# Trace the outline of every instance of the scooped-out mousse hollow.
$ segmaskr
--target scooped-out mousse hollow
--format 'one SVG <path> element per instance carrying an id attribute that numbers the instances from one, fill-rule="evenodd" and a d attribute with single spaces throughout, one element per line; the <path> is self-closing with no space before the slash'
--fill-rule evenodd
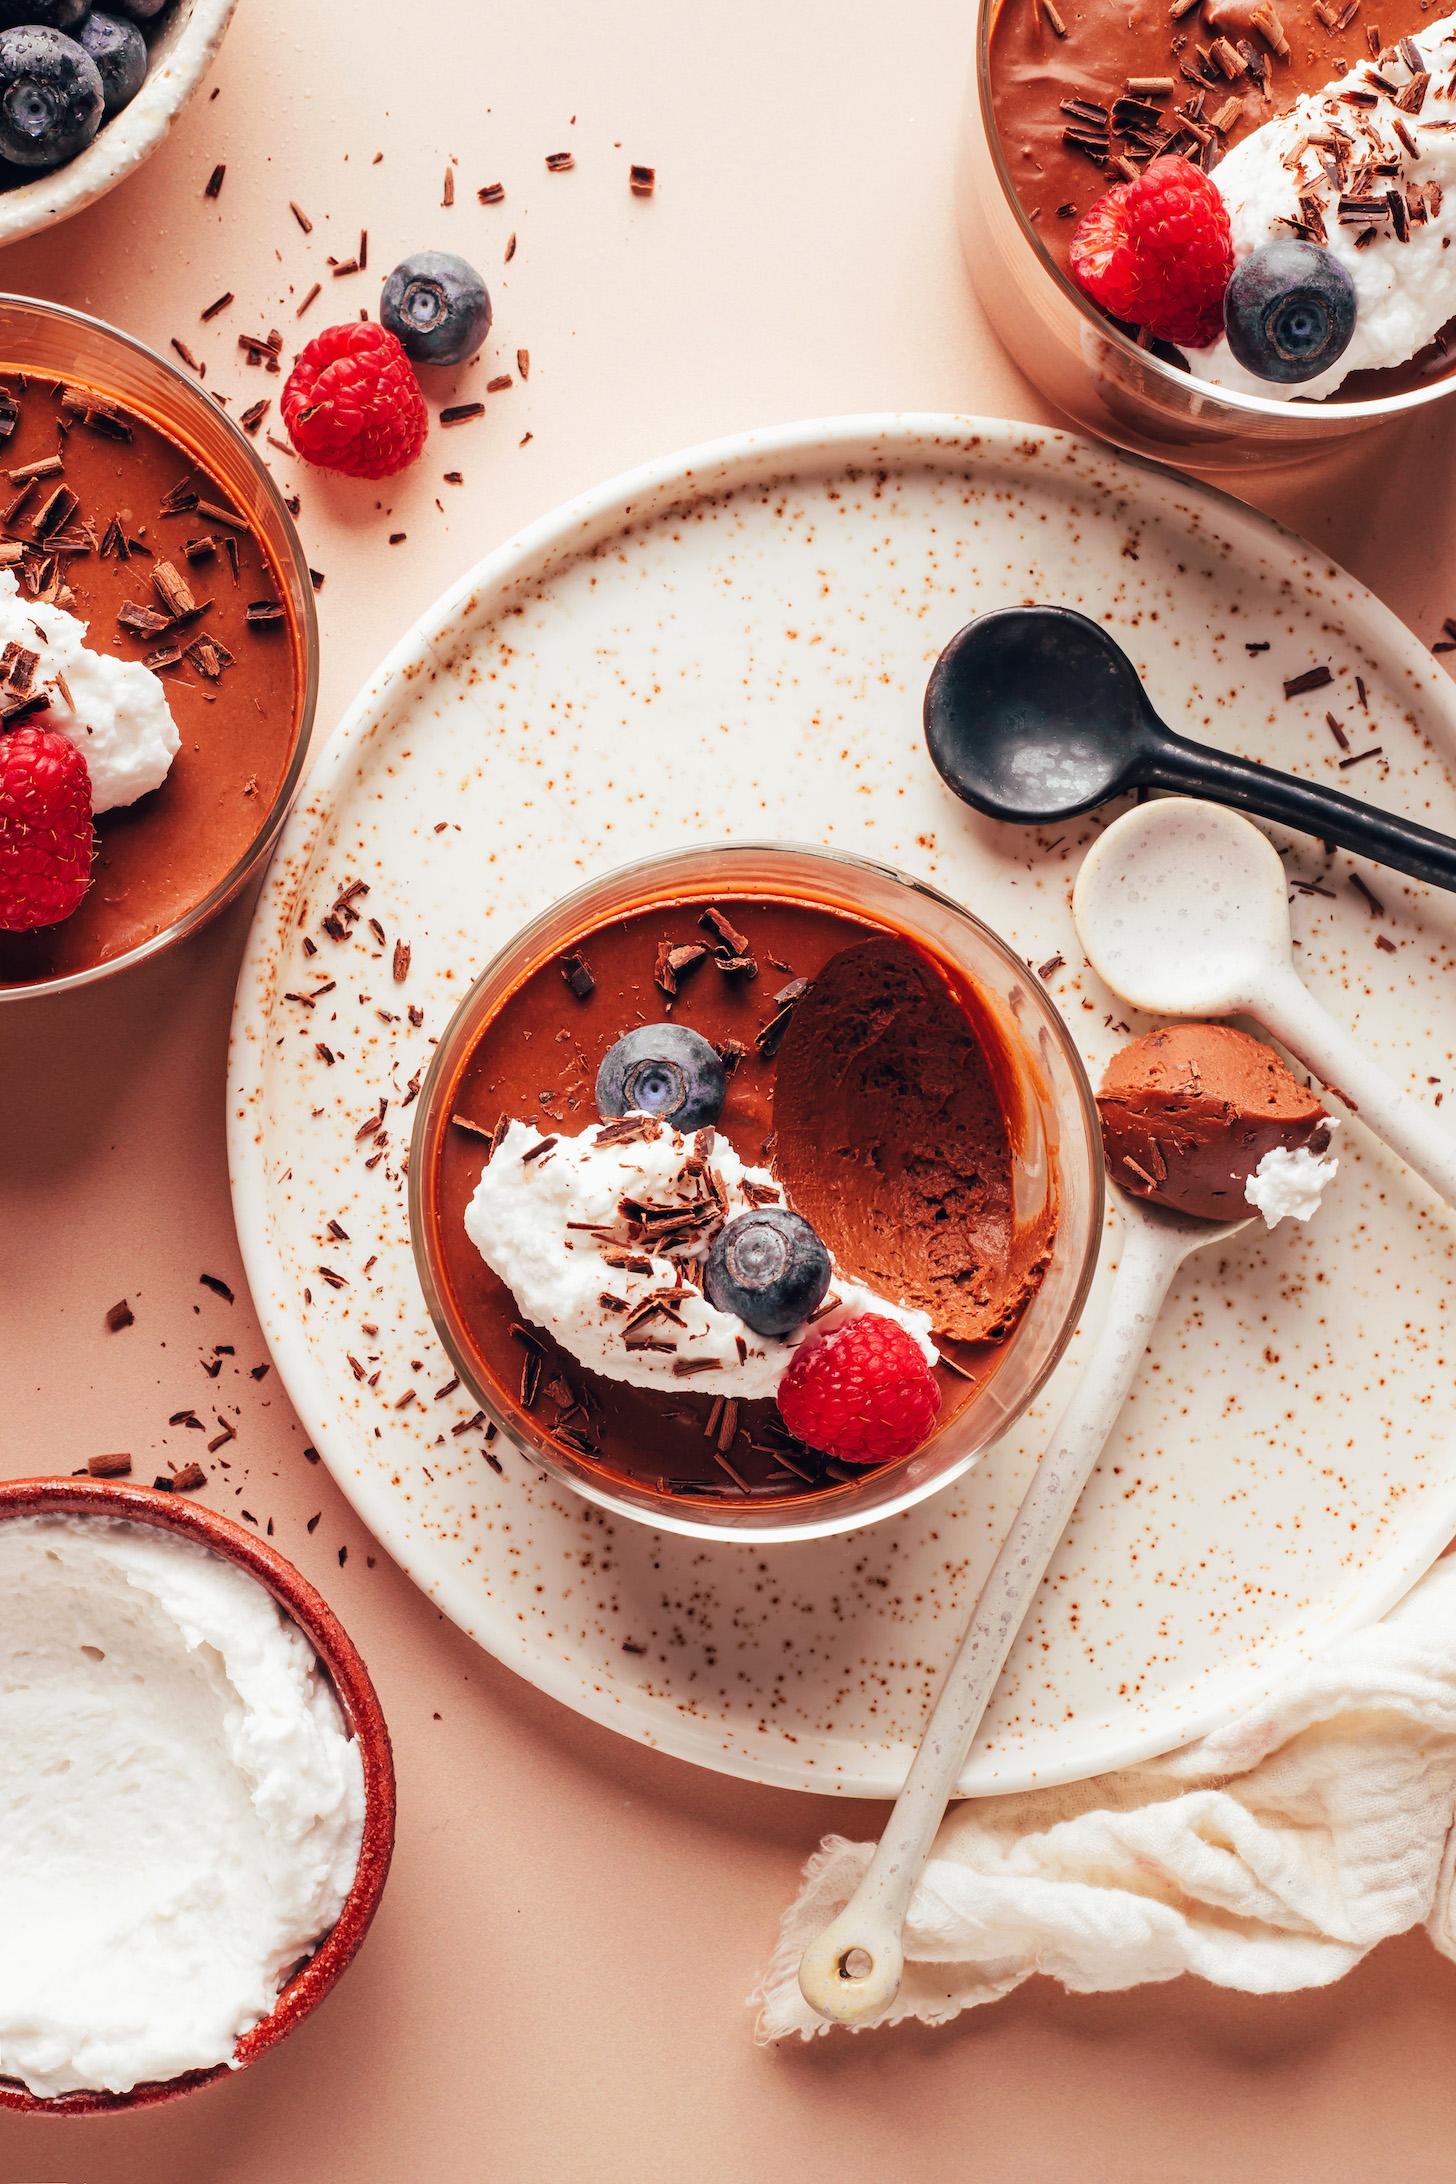
<path id="1" fill-rule="evenodd" d="M 1318 1099 L 1262 1040 L 1223 1023 L 1183 1023 L 1149 1032 L 1121 1049 L 1107 1066 L 1097 1097 L 1109 1174 L 1130 1195 L 1212 1222 L 1237 1220 L 1258 1209 L 1270 1227 L 1283 1218 L 1310 1219 L 1338 1164 L 1327 1152 L 1334 1124 Z"/>
<path id="2" fill-rule="evenodd" d="M 1040 1121 L 1040 1080 L 1003 1007 L 913 937 L 844 902 L 707 887 L 656 901 L 623 897 L 530 967 L 449 1050 L 449 1084 L 428 1091 L 411 1172 L 418 1243 L 442 1303 L 435 1312 L 470 1383 L 525 1443 L 564 1454 L 570 1477 L 696 1503 L 794 1503 L 851 1489 L 861 1465 L 912 1458 L 910 1417 L 937 1442 L 996 1377 L 1038 1292 L 1058 1233 L 1061 1197 Z M 842 1427 L 856 1385 L 885 1432 Z M 787 1430 L 778 1399 L 792 1367 L 799 1433 Z M 712 1121 L 677 1129 L 672 1104 L 695 1117 L 714 1100 Z M 647 1105 L 615 1112 L 629 1085 Z M 836 1459 L 835 1418 L 853 1455 Z M 808 1301 L 797 1321 L 784 1299 Z"/>

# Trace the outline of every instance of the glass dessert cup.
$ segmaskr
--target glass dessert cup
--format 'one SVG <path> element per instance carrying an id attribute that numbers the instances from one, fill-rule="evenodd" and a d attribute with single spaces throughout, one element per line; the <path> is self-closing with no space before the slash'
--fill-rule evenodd
<path id="1" fill-rule="evenodd" d="M 300 540 L 281 496 L 250 441 L 207 393 L 153 351 L 130 336 L 85 314 L 22 296 L 0 295 L 0 380 L 23 372 L 48 383 L 67 382 L 114 403 L 176 445 L 181 473 L 190 459 L 206 469 L 251 534 L 275 581 L 287 627 L 276 640 L 291 647 L 293 694 L 292 745 L 276 791 L 260 805 L 247 845 L 194 902 L 141 942 L 80 968 L 14 980 L 0 974 L 0 1002 L 85 986 L 154 956 L 204 925 L 236 896 L 264 862 L 287 815 L 304 769 L 314 720 L 318 674 L 318 637 L 312 585 Z M 137 582 L 150 598 L 149 562 L 141 562 Z M 137 803 L 131 825 L 145 825 L 146 798 Z M 188 531 L 179 523 L 175 544 L 179 556 Z M 168 794 L 165 781 L 154 797 Z"/>
<path id="2" fill-rule="evenodd" d="M 1141 347 L 1101 312 L 1051 259 L 1020 202 L 1003 154 L 993 112 L 989 58 L 994 0 L 980 0 L 975 51 L 960 128 L 956 180 L 957 215 L 966 261 L 984 311 L 1002 344 L 1031 383 L 1078 427 L 1129 452 L 1201 472 L 1263 472 L 1316 461 L 1350 438 L 1440 401 L 1456 390 L 1456 374 L 1402 392 L 1358 401 L 1287 402 L 1210 386 Z"/>
<path id="3" fill-rule="evenodd" d="M 466 1389 L 504 1440 L 552 1476 L 608 1511 L 691 1537 L 763 1543 L 829 1537 L 908 1508 L 960 1477 L 1025 1410 L 1057 1363 L 1079 1319 L 1095 1267 L 1103 1217 L 1103 1170 L 1096 1108 L 1083 1064 L 1049 995 L 1008 946 L 969 912 L 928 886 L 885 866 L 846 854 L 786 845 L 735 844 L 668 851 L 593 880 L 538 917 L 506 946 L 475 981 L 445 1031 L 421 1091 L 410 1157 L 410 1223 L 416 1266 L 434 1325 Z M 1015 1083 L 999 1086 L 1013 1146 L 1017 1214 L 1033 1220 L 1054 1193 L 1058 1218 L 1046 1269 L 990 1370 L 920 1449 L 899 1461 L 858 1470 L 843 1483 L 757 1499 L 730 1493 L 704 1500 L 631 1478 L 555 1439 L 485 1364 L 441 1247 L 440 1165 L 459 1086 L 481 1031 L 523 985 L 619 916 L 682 904 L 749 900 L 834 911 L 880 926 L 941 963 L 959 985 L 973 985 L 1009 1060 Z"/>

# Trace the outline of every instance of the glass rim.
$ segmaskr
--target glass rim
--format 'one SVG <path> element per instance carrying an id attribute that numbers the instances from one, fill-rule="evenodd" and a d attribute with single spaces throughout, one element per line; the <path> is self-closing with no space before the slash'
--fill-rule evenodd
<path id="1" fill-rule="evenodd" d="M 10 308 L 75 325 L 112 342 L 161 372 L 171 385 L 182 390 L 183 402 L 203 404 L 243 457 L 276 524 L 303 607 L 299 637 L 302 673 L 295 742 L 281 783 L 249 846 L 204 897 L 159 932 L 121 954 L 65 975 L 0 987 L 0 1006 L 73 992 L 146 962 L 196 931 L 230 900 L 272 845 L 290 809 L 304 771 L 316 718 L 319 680 L 319 636 L 313 585 L 301 539 L 278 484 L 234 418 L 150 344 L 91 313 L 14 291 L 0 290 L 0 315 Z"/>
<path id="2" fill-rule="evenodd" d="M 1266 397 L 1201 381 L 1134 342 L 1114 321 L 1102 314 L 1054 260 L 1026 212 L 1007 167 L 995 118 L 991 91 L 990 36 L 994 11 L 1006 0 L 979 0 L 975 58 L 978 115 L 992 164 L 1005 201 L 1025 243 L 1054 287 L 1121 357 L 1174 389 L 1202 388 L 1209 397 L 1238 412 L 1270 420 L 1326 417 L 1342 426 L 1385 421 L 1421 410 L 1456 391 L 1456 368 L 1428 384 L 1393 395 L 1360 400 L 1326 400 L 1305 404 Z"/>
<path id="3" fill-rule="evenodd" d="M 902 1513 L 953 1485 L 982 1460 L 1036 1398 L 1061 1361 L 1082 1318 L 1098 1264 L 1105 1221 L 1106 1180 L 1097 1110 L 1090 1075 L 1061 1012 L 1038 974 L 993 927 L 935 885 L 876 858 L 820 844 L 756 838 L 748 841 L 693 841 L 638 857 L 591 876 L 515 930 L 472 981 L 443 1029 L 422 1083 L 410 1142 L 408 1214 L 412 1255 L 432 1324 L 455 1369 L 505 1441 L 556 1482 L 612 1515 L 646 1527 L 700 1540 L 749 1547 L 810 1541 L 858 1531 Z M 828 1508 L 821 1514 L 743 1525 L 696 1518 L 687 1499 L 648 1509 L 556 1464 L 542 1449 L 525 1445 L 515 1421 L 495 1401 L 454 1338 L 425 1241 L 426 1154 L 437 1092 L 456 1061 L 457 1034 L 480 997 L 510 960 L 535 947 L 538 939 L 606 890 L 665 871 L 682 860 L 710 857 L 732 861 L 785 854 L 845 870 L 868 872 L 929 900 L 968 926 L 1036 1000 L 1070 1075 L 1086 1143 L 1090 1198 L 1075 1281 L 1059 1330 L 1014 1410 L 988 1438 L 929 1476 L 908 1484 L 870 1512 Z"/>

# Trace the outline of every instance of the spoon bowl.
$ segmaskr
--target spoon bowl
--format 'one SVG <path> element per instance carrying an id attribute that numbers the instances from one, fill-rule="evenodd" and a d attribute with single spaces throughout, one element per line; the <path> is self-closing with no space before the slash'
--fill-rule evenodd
<path id="1" fill-rule="evenodd" d="M 1122 998 L 1153 1015 L 1220 1017 L 1251 1010 L 1271 974 L 1292 971 L 1286 874 L 1272 843 L 1251 823 L 1227 808 L 1183 798 L 1162 798 L 1137 807 L 1117 819 L 1088 851 L 1073 889 L 1073 918 L 1093 968 Z"/>
<path id="2" fill-rule="evenodd" d="M 1136 789 L 1157 789 L 1213 801 L 1321 838 L 1427 882 L 1456 890 L 1456 840 L 1326 786 L 1265 767 L 1175 733 L 1156 713 L 1132 661 L 1103 626 L 1066 607 L 1035 604 L 989 612 L 966 625 L 948 644 L 933 668 L 924 698 L 924 731 L 931 760 L 955 795 L 997 821 L 1036 826 L 1068 821 Z"/>
<path id="3" fill-rule="evenodd" d="M 1233 812 L 1181 798 L 1162 798 L 1126 813 L 1107 829 L 1084 862 L 1073 893 L 1073 920 L 1092 967 L 1121 998 L 1158 1017 L 1218 1017 L 1244 1012 L 1257 1020 L 1449 1204 L 1456 1204 L 1456 1139 L 1438 1116 L 1387 1076 L 1352 1033 L 1305 987 L 1295 965 L 1285 876 L 1277 854 L 1256 828 Z"/>
<path id="4" fill-rule="evenodd" d="M 931 760 L 954 793 L 990 817 L 1014 823 L 1040 823 L 1080 816 L 1138 785 L 1159 726 L 1133 664 L 1100 626 L 1074 610 L 1047 605 L 987 612 L 971 621 L 949 642 L 933 669 L 924 700 L 924 729 Z"/>

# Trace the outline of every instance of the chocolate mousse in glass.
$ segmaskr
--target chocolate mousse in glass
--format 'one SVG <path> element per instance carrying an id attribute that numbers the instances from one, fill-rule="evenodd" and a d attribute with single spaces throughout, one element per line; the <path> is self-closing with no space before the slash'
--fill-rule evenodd
<path id="1" fill-rule="evenodd" d="M 1320 0 L 1296 9 L 1283 0 L 1142 0 L 1110 13 L 1076 0 L 982 0 L 960 155 L 959 207 L 968 260 L 989 318 L 1026 374 L 1073 420 L 1127 448 L 1209 470 L 1309 460 L 1348 435 L 1442 398 L 1450 391 L 1456 299 L 1456 84 L 1456 19 L 1404 0 L 1375 11 L 1352 0 Z M 1106 315 L 1072 278 L 1068 259 L 1078 222 L 1103 195 L 1170 153 L 1206 170 L 1229 203 L 1237 261 L 1268 240 L 1303 240 L 1337 256 L 1358 287 L 1356 329 L 1346 362 L 1301 388 L 1276 386 L 1233 363 L 1224 344 L 1187 356 Z"/>
<path id="2" fill-rule="evenodd" d="M 683 1532 L 786 1539 L 840 1531 L 907 1505 L 961 1474 L 1030 1401 L 1063 1350 L 1085 1298 L 1101 1226 L 1102 1169 L 1091 1089 L 1064 1026 L 1039 983 L 999 939 L 965 911 L 922 885 L 859 859 L 805 849 L 736 845 L 672 852 L 592 883 L 536 921 L 480 977 L 445 1033 L 422 1094 L 410 1162 L 411 1222 L 417 1263 L 434 1321 L 465 1383 L 500 1433 L 597 1503 Z M 867 1315 L 903 1328 L 914 1372 L 934 1378 L 934 1423 L 919 1445 L 886 1462 L 849 1463 L 803 1442 L 787 1428 L 775 1396 L 793 1359 Z M 725 1303 L 717 1268 L 741 1221 L 754 1228 L 766 1210 L 770 1227 L 807 1221 L 828 1268 L 805 1317 L 768 1333 Z M 611 1073 L 636 1044 L 683 1060 L 689 1097 L 709 1098 L 677 1131 L 655 1112 L 659 1082 Z"/>
<path id="3" fill-rule="evenodd" d="M 0 561 L 0 735 L 22 724 L 59 729 L 82 750 L 92 771 L 96 842 L 90 884 L 77 910 L 57 923 L 0 933 L 0 999 L 84 984 L 155 952 L 201 924 L 237 892 L 273 843 L 301 774 L 315 707 L 317 641 L 311 581 L 289 514 L 250 442 L 213 398 L 142 345 L 86 316 L 13 296 L 0 304 Z M 81 670 L 68 681 L 59 654 L 78 644 Z M 147 669 L 116 685 L 111 660 Z M 144 712 L 149 749 L 138 753 L 134 735 Z M 165 735 L 158 766 L 140 763 Z M 98 694 L 108 719 L 87 719 Z M 120 755 L 98 748 L 103 731 Z"/>

